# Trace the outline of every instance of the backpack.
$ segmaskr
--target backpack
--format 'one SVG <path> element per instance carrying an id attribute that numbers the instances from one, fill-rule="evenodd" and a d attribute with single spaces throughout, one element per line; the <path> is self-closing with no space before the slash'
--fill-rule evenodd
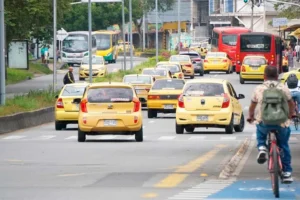
<path id="1" fill-rule="evenodd" d="M 266 84 L 267 89 L 263 91 L 262 112 L 262 120 L 265 125 L 279 125 L 287 121 L 288 119 L 289 112 L 289 108 L 287 98 L 283 91 L 277 88 L 279 84 L 278 82 L 275 86 L 275 84 L 271 83 L 269 87 Z"/>
<path id="2" fill-rule="evenodd" d="M 298 87 L 298 79 L 296 75 L 294 74 L 290 74 L 288 78 L 287 79 L 287 85 L 289 89 L 294 89 Z"/>

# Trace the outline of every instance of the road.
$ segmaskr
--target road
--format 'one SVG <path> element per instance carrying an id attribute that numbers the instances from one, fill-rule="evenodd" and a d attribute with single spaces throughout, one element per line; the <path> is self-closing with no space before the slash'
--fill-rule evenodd
<path id="1" fill-rule="evenodd" d="M 256 164 L 255 134 L 255 126 L 247 124 L 243 133 L 235 133 L 231 135 L 224 134 L 224 130 L 216 129 L 196 129 L 196 133 L 190 134 L 176 135 L 174 114 L 160 114 L 156 119 L 148 119 L 145 111 L 143 111 L 145 141 L 137 144 L 131 136 L 89 136 L 86 143 L 77 143 L 77 125 L 68 126 L 68 130 L 54 131 L 54 123 L 47 124 L 32 128 L 0 136 L 0 199 L 19 200 L 61 200 L 101 199 L 114 200 L 140 200 L 145 199 L 164 200 L 239 199 L 273 199 L 266 165 L 262 166 Z M 226 164 L 234 155 L 246 138 L 251 140 L 250 147 L 243 158 L 236 172 L 237 176 L 222 180 L 218 179 L 220 173 Z M 212 73 L 203 77 L 209 77 L 227 79 L 234 85 L 236 92 L 244 94 L 246 98 L 241 101 L 246 116 L 252 90 L 257 84 L 248 84 L 240 85 L 236 74 Z M 295 179 L 299 181 L 300 175 L 299 132 L 293 131 L 291 139 L 291 145 L 294 161 Z M 282 187 L 282 197 L 295 200 L 300 188 L 299 182 L 296 181 L 290 188 Z"/>
<path id="2" fill-rule="evenodd" d="M 42 89 L 44 90 L 49 88 L 52 87 L 53 83 L 53 74 L 49 75 L 47 75 L 39 77 L 16 84 L 6 86 L 6 95 L 9 99 L 17 94 L 20 94 L 29 92 L 31 90 L 38 90 Z M 118 69 L 122 69 L 123 67 L 123 57 L 120 57 L 115 64 L 108 64 L 107 67 L 109 72 L 111 72 Z M 63 78 L 67 70 L 57 70 L 57 88 L 61 88 L 63 85 Z M 146 58 L 134 57 L 133 60 L 133 66 L 137 65 L 146 60 Z M 78 65 L 74 67 L 74 75 L 75 81 L 78 81 L 78 72 L 79 68 Z M 126 67 L 129 68 L 130 66 L 130 61 L 128 57 L 127 58 L 127 63 Z"/>

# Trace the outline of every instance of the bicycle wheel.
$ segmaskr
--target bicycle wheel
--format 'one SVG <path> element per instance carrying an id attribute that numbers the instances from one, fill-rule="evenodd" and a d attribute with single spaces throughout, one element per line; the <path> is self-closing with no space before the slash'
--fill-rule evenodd
<path id="1" fill-rule="evenodd" d="M 272 162 L 269 162 L 272 164 L 270 174 L 271 172 L 271 176 L 272 186 L 273 192 L 276 198 L 279 198 L 279 175 L 280 177 L 279 171 L 278 156 L 279 156 L 277 152 L 277 146 L 272 144 L 272 152 L 271 156 Z"/>

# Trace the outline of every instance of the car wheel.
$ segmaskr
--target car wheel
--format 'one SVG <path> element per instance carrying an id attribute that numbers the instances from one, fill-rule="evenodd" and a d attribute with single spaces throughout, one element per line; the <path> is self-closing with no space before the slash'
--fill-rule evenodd
<path id="1" fill-rule="evenodd" d="M 184 129 L 188 132 L 193 133 L 195 129 L 194 127 L 187 127 Z"/>
<path id="2" fill-rule="evenodd" d="M 66 128 L 66 124 L 56 121 L 55 122 L 55 130 L 61 130 Z"/>
<path id="3" fill-rule="evenodd" d="M 176 122 L 176 134 L 183 134 L 184 133 L 184 129 L 183 125 L 178 125 Z"/>
<path id="4" fill-rule="evenodd" d="M 204 75 L 204 71 L 200 71 L 200 76 L 203 76 Z"/>
<path id="5" fill-rule="evenodd" d="M 156 118 L 157 116 L 157 111 L 150 109 L 148 109 L 148 118 Z"/>
<path id="6" fill-rule="evenodd" d="M 231 71 L 229 67 L 228 70 L 227 69 L 226 74 L 230 74 Z"/>
<path id="7" fill-rule="evenodd" d="M 194 79 L 194 75 L 193 75 L 189 77 L 191 78 L 189 79 Z"/>
<path id="8" fill-rule="evenodd" d="M 234 119 L 233 114 L 230 122 L 230 124 L 225 127 L 225 132 L 228 134 L 232 134 L 233 132 L 234 126 L 233 121 Z"/>
<path id="9" fill-rule="evenodd" d="M 240 74 L 240 72 L 236 72 L 236 74 Z"/>
<path id="10" fill-rule="evenodd" d="M 239 79 L 241 84 L 244 84 L 245 82 L 245 81 L 240 75 Z"/>
<path id="11" fill-rule="evenodd" d="M 136 131 L 135 134 L 135 138 L 136 142 L 142 142 L 143 140 L 143 126 L 141 126 L 140 130 Z"/>
<path id="12" fill-rule="evenodd" d="M 234 130 L 237 132 L 243 132 L 245 124 L 244 116 L 243 113 L 242 113 L 240 121 L 240 124 L 235 126 L 234 125 Z"/>
<path id="13" fill-rule="evenodd" d="M 78 130 L 78 142 L 85 142 L 86 138 L 86 133 L 82 131 L 79 129 Z"/>

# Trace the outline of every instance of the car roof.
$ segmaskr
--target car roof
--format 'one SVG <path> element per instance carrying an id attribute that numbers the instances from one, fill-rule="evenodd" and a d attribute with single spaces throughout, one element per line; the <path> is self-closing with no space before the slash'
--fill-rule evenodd
<path id="1" fill-rule="evenodd" d="M 164 68 L 144 68 L 143 70 L 147 69 L 148 70 L 167 70 Z"/>
<path id="2" fill-rule="evenodd" d="M 194 51 L 181 51 L 180 54 L 182 53 L 185 54 L 189 53 L 200 54 L 198 52 Z"/>
<path id="3" fill-rule="evenodd" d="M 162 78 L 155 81 L 168 80 L 179 80 L 184 81 L 186 80 L 174 78 Z"/>
<path id="4" fill-rule="evenodd" d="M 73 83 L 65 85 L 65 87 L 70 86 L 86 86 L 90 84 L 87 82 L 79 82 L 77 83 Z"/>
<path id="5" fill-rule="evenodd" d="M 163 61 L 159 62 L 155 65 L 162 64 L 175 64 L 180 65 L 180 62 L 170 61 Z"/>
<path id="6" fill-rule="evenodd" d="M 204 78 L 200 79 L 188 80 L 187 83 L 217 83 L 224 84 L 222 83 L 226 82 L 228 81 L 223 79 L 207 78 Z"/>

